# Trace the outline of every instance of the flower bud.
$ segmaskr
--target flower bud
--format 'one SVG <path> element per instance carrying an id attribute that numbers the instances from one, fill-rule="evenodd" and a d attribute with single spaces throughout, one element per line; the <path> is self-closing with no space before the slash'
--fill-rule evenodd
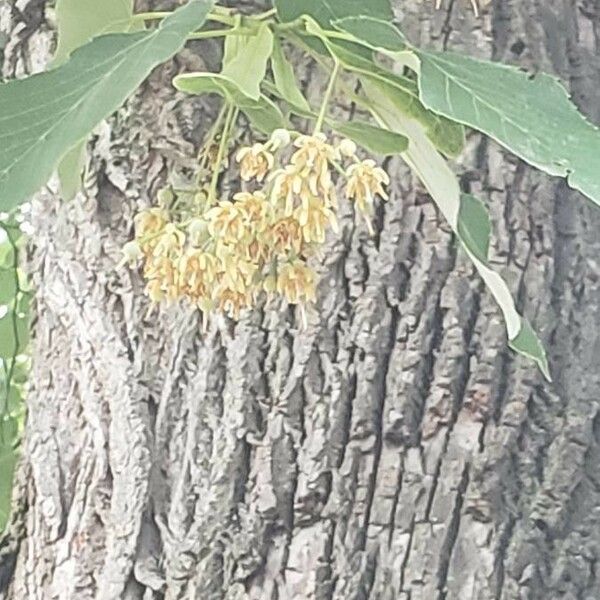
<path id="1" fill-rule="evenodd" d="M 346 137 L 345 139 L 341 140 L 338 147 L 340 152 L 342 156 L 350 158 L 356 154 L 357 148 L 356 143 Z"/>
<path id="2" fill-rule="evenodd" d="M 291 137 L 289 131 L 285 129 L 280 128 L 273 131 L 270 140 L 270 145 L 274 150 L 278 150 L 285 147 L 291 143 Z"/>

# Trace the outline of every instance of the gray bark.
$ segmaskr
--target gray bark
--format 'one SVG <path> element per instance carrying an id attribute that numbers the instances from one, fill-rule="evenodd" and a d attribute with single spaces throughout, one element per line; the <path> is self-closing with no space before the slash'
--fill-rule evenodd
<path id="1" fill-rule="evenodd" d="M 145 599 L 259 600 L 326 599 L 429 600 L 600 599 L 600 397 L 600 245 L 598 209 L 559 181 L 540 174 L 475 135 L 457 168 L 466 187 L 487 199 L 494 221 L 494 264 L 508 279 L 520 305 L 549 346 L 554 383 L 548 385 L 531 365 L 509 353 L 500 314 L 428 197 L 399 159 L 386 165 L 393 176 L 391 200 L 378 210 L 378 234 L 372 239 L 347 210 L 342 216 L 342 235 L 329 240 L 321 264 L 318 308 L 303 331 L 293 310 L 281 306 L 244 315 L 237 325 L 218 318 L 207 335 L 201 335 L 198 316 L 177 306 L 149 317 L 139 274 L 115 268 L 121 245 L 130 238 L 135 211 L 151 203 L 168 170 L 184 168 L 212 114 L 210 105 L 177 95 L 167 83 L 175 73 L 203 66 L 204 56 L 192 45 L 173 62 L 157 71 L 139 93 L 93 137 L 83 192 L 71 203 L 61 202 L 50 186 L 34 204 L 35 233 L 28 262 L 35 282 L 34 364 L 26 439 L 18 475 L 11 526 L 0 547 L 3 599 Z M 396 1 L 397 16 L 410 38 L 431 47 L 445 47 L 559 74 L 586 115 L 600 123 L 600 0 L 496 0 L 479 20 L 456 0 L 435 14 L 428 1 Z M 0 0 L 0 31 L 5 32 L 4 75 L 11 78 L 40 68 L 52 47 L 53 35 L 43 0 Z M 321 82 L 306 72 L 307 85 L 318 95 Z"/>

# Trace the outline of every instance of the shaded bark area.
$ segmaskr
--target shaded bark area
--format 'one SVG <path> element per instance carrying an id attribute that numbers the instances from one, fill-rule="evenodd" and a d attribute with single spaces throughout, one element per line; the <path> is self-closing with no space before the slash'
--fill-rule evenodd
<path id="1" fill-rule="evenodd" d="M 597 564 L 600 553 L 600 265 L 600 219 L 593 205 L 558 181 L 538 174 L 497 147 L 473 135 L 458 168 L 465 188 L 487 199 L 494 223 L 493 263 L 508 278 L 521 307 L 548 344 L 555 383 L 547 385 L 533 367 L 507 351 L 504 328 L 497 309 L 422 188 L 398 159 L 390 160 L 391 199 L 377 211 L 377 235 L 371 238 L 347 208 L 340 216 L 342 235 L 329 240 L 320 265 L 319 302 L 304 331 L 293 310 L 282 306 L 250 312 L 237 323 L 216 318 L 208 335 L 201 335 L 198 316 L 177 306 L 149 316 L 139 274 L 115 269 L 121 245 L 130 238 L 135 211 L 150 204 L 168 169 L 190 169 L 195 145 L 213 117 L 211 104 L 177 95 L 168 84 L 174 73 L 202 67 L 207 56 L 192 45 L 172 63 L 157 71 L 139 93 L 93 137 L 83 192 L 71 203 L 60 202 L 51 185 L 34 204 L 35 236 L 29 261 L 37 290 L 33 373 L 28 426 L 10 530 L 0 546 L 2 599 L 72 599 L 335 600 L 498 600 L 559 598 L 589 600 L 600 597 Z M 423 1 L 395 1 L 398 18 L 409 37 L 431 47 L 454 49 L 559 74 L 590 119 L 600 123 L 599 0 L 496 0 L 479 20 L 456 0 L 435 14 Z M 52 46 L 52 30 L 42 0 L 0 1 L 0 31 L 6 34 L 3 74 L 9 78 L 39 69 Z M 322 89 L 322 81 L 307 70 L 306 84 L 316 98 Z"/>

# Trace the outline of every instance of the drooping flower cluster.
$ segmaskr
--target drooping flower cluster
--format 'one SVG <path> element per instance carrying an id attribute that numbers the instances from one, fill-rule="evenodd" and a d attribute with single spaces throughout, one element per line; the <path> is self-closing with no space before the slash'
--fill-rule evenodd
<path id="1" fill-rule="evenodd" d="M 135 220 L 135 240 L 124 247 L 125 260 L 133 265 L 142 260 L 147 294 L 153 303 L 186 299 L 206 314 L 219 310 L 237 319 L 242 309 L 253 307 L 262 293 L 282 296 L 290 303 L 302 305 L 315 300 L 316 276 L 306 261 L 324 241 L 328 230 L 337 231 L 337 201 L 332 169 L 345 173 L 347 180 L 346 195 L 369 222 L 376 195 L 388 198 L 383 186 L 389 183 L 388 175 L 371 160 L 359 160 L 355 143 L 345 139 L 336 145 L 331 144 L 324 134 L 295 135 L 291 155 L 284 150 L 291 142 L 291 132 L 278 129 L 267 142 L 240 149 L 236 156 L 241 178 L 249 190 L 234 194 L 232 198 L 212 203 L 209 198 L 194 204 L 195 209 L 183 214 L 166 206 L 152 208 L 138 214 Z"/>

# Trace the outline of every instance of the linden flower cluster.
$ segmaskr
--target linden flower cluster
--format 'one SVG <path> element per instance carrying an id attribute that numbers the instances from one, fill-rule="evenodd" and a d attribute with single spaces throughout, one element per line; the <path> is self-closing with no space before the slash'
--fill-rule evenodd
<path id="1" fill-rule="evenodd" d="M 205 316 L 219 310 L 236 319 L 242 310 L 254 306 L 261 294 L 278 295 L 301 307 L 315 299 L 316 276 L 306 261 L 324 241 L 328 230 L 337 231 L 337 199 L 332 173 L 334 169 L 347 177 L 346 196 L 364 216 L 369 224 L 376 195 L 388 199 L 384 187 L 390 182 L 387 174 L 370 159 L 359 160 L 355 143 L 346 139 L 334 146 L 322 132 L 311 135 L 290 134 L 287 130 L 276 130 L 268 141 L 243 148 L 237 152 L 236 158 L 246 190 L 218 202 L 207 201 L 193 214 L 175 216 L 168 207 L 151 208 L 137 215 L 135 221 L 135 240 L 124 247 L 124 260 L 133 265 L 142 260 L 147 294 L 153 303 L 183 299 L 202 310 Z M 284 150 L 291 145 L 292 151 Z"/>

